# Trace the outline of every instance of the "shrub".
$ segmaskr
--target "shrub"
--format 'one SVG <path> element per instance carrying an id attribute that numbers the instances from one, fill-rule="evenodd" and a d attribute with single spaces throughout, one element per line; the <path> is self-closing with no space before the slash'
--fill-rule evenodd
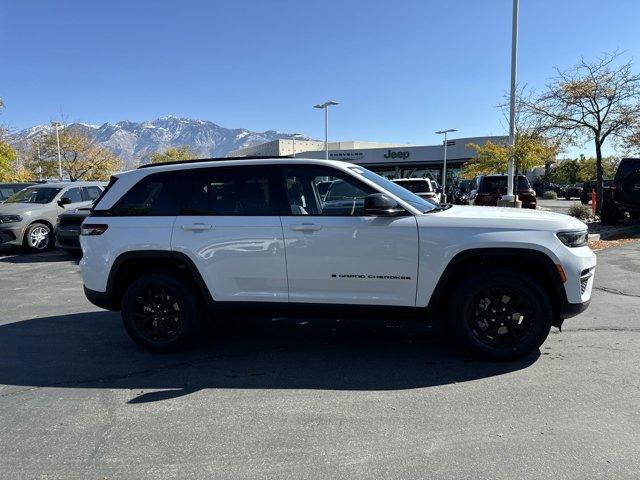
<path id="1" fill-rule="evenodd" d="M 543 199 L 552 200 L 556 200 L 558 197 L 556 192 L 554 191 L 547 191 L 543 192 Z"/>
<path id="2" fill-rule="evenodd" d="M 577 218 L 581 220 L 586 220 L 592 216 L 592 210 L 590 206 L 579 204 L 573 204 L 569 209 L 568 213 L 572 216 Z"/>

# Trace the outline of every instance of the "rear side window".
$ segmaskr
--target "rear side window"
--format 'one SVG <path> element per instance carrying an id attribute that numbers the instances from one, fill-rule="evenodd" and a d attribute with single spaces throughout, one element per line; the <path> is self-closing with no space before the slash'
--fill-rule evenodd
<path id="1" fill-rule="evenodd" d="M 82 202 L 83 201 L 81 192 L 80 188 L 70 188 L 70 189 L 63 193 L 62 196 L 70 199 L 72 203 Z"/>
<path id="2" fill-rule="evenodd" d="M 180 203 L 177 194 L 177 186 L 180 176 L 173 172 L 163 172 L 150 175 L 142 179 L 127 192 L 116 204 L 110 211 L 111 215 L 118 216 L 170 216 L 178 214 Z"/>
<path id="3" fill-rule="evenodd" d="M 100 196 L 101 192 L 100 188 L 95 186 L 91 186 L 83 188 L 84 194 L 85 199 L 89 201 L 93 201 L 95 200 Z"/>
<path id="4" fill-rule="evenodd" d="M 245 166 L 232 168 L 218 167 L 183 171 L 181 185 L 181 201 L 180 215 L 211 215 L 226 216 L 241 215 L 262 216 L 279 215 L 283 205 L 283 194 L 278 190 L 281 186 L 277 180 L 277 170 L 266 167 Z"/>

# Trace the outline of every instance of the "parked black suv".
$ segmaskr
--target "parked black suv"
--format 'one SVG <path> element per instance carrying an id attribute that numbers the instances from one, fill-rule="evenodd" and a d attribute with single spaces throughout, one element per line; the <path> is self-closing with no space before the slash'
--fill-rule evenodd
<path id="1" fill-rule="evenodd" d="M 628 212 L 632 218 L 640 218 L 640 158 L 623 158 L 620 163 L 610 187 L 603 191 L 603 202 L 601 212 L 602 223 L 609 225 L 613 225 L 617 223 L 621 212 Z"/>

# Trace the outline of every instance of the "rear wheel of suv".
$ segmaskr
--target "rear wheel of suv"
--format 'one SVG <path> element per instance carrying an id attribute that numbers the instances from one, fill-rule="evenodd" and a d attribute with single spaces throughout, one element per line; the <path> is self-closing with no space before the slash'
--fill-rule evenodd
<path id="1" fill-rule="evenodd" d="M 146 349 L 158 352 L 172 351 L 188 343 L 194 336 L 199 325 L 199 310 L 197 300 L 185 284 L 173 275 L 166 273 L 153 273 L 143 275 L 137 279 L 127 288 L 122 301 L 122 316 L 125 329 L 133 340 Z"/>
<path id="2" fill-rule="evenodd" d="M 520 358 L 539 348 L 548 336 L 552 324 L 553 314 L 550 300 L 537 281 L 526 274 L 507 268 L 493 268 L 469 275 L 457 288 L 453 296 L 449 329 L 462 345 L 473 353 L 492 360 L 506 360 Z"/>
<path id="3" fill-rule="evenodd" d="M 54 240 L 51 230 L 46 224 L 40 223 L 34 223 L 28 227 L 25 232 L 23 242 L 23 247 L 26 252 L 42 252 L 48 250 L 53 246 Z"/>

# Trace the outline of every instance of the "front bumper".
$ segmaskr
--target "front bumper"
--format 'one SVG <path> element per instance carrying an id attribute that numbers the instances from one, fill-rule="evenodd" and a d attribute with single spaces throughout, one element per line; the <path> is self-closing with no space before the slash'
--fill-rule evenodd
<path id="1" fill-rule="evenodd" d="M 18 246 L 22 245 L 23 238 L 25 226 L 21 224 L 0 224 L 0 245 L 13 245 Z"/>
<path id="2" fill-rule="evenodd" d="M 81 250 L 80 241 L 80 227 L 78 224 L 77 226 L 59 227 L 56 234 L 57 246 L 60 248 L 68 250 Z"/>
<path id="3" fill-rule="evenodd" d="M 119 306 L 113 304 L 111 297 L 107 292 L 100 292 L 93 290 L 89 289 L 85 286 L 83 286 L 84 292 L 86 297 L 92 304 L 104 309 L 109 310 L 119 310 Z"/>

